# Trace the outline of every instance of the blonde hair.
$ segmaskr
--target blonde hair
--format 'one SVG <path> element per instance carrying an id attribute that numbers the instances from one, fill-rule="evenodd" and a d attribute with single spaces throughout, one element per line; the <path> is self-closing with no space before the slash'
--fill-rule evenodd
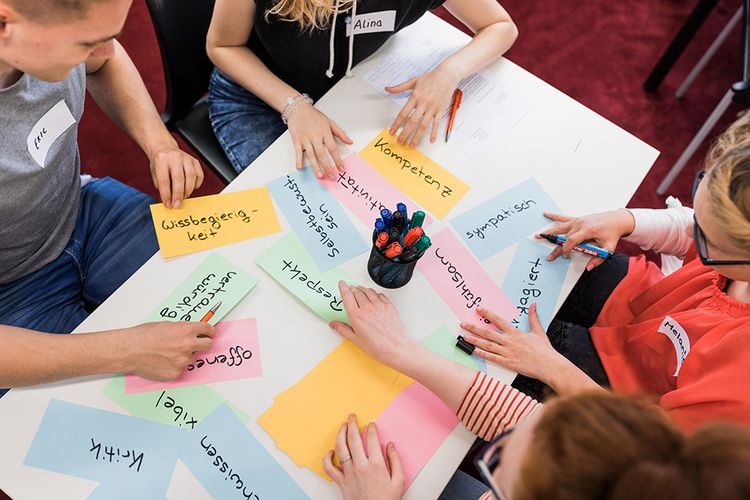
<path id="1" fill-rule="evenodd" d="M 334 11 L 338 8 L 338 14 L 347 11 L 355 0 L 278 0 L 265 12 L 266 20 L 271 16 L 277 16 L 279 20 L 298 23 L 301 31 L 308 31 L 324 29 L 328 27 Z"/>
<path id="2" fill-rule="evenodd" d="M 595 391 L 558 399 L 549 404 L 534 429 L 532 440 L 522 460 L 520 474 L 513 488 L 513 496 L 518 500 L 632 500 L 673 498 L 683 500 L 702 500 L 708 498 L 720 498 L 724 500 L 746 500 L 750 492 L 750 430 L 734 425 L 717 423 L 705 425 L 689 436 L 682 432 L 657 407 L 603 391 Z"/>
<path id="3" fill-rule="evenodd" d="M 740 248 L 750 251 L 750 113 L 745 113 L 720 135 L 708 153 L 705 166 L 708 192 L 712 205 L 713 213 L 717 221 L 734 244 Z"/>

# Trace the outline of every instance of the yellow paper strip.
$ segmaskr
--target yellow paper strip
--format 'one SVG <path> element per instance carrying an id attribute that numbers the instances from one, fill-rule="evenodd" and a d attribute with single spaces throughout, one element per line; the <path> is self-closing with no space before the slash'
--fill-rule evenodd
<path id="1" fill-rule="evenodd" d="M 437 217 L 443 219 L 468 191 L 469 186 L 425 155 L 417 149 L 412 149 L 405 145 L 398 145 L 396 136 L 391 136 L 386 128 L 360 152 L 360 156 L 370 163 L 378 172 L 416 202 Z"/>
<path id="2" fill-rule="evenodd" d="M 162 204 L 151 205 L 151 212 L 162 256 L 167 258 L 206 250 L 278 232 L 280 228 L 269 192 L 265 187 L 235 192 L 188 199 L 184 200 L 181 209 L 168 209 Z"/>
<path id="3" fill-rule="evenodd" d="M 356 414 L 362 427 L 376 419 L 404 388 L 412 384 L 413 380 L 374 360 L 349 341 L 343 341 L 299 382 L 275 398 L 273 406 L 258 418 L 258 423 L 274 440 L 277 446 L 284 451 L 301 467 L 307 467 L 326 479 L 321 460 L 328 450 L 333 449 L 338 429 L 351 413 Z"/>

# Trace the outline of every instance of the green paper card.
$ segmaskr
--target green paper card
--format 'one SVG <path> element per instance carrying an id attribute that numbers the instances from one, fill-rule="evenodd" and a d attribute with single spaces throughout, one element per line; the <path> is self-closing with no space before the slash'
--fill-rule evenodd
<path id="1" fill-rule="evenodd" d="M 257 264 L 288 291 L 295 296 L 322 318 L 329 322 L 335 320 L 347 323 L 347 316 L 338 289 L 338 280 L 343 280 L 349 284 L 353 283 L 352 279 L 339 267 L 321 273 L 317 265 L 294 233 L 290 233 L 280 239 L 277 243 L 256 259 Z"/>
<path id="2" fill-rule="evenodd" d="M 468 355 L 456 346 L 456 336 L 449 331 L 447 327 L 443 326 L 422 340 L 421 344 L 436 353 L 451 360 L 468 367 L 472 369 L 477 369 L 481 368 L 480 364 L 475 361 L 473 356 Z"/>
<path id="3" fill-rule="evenodd" d="M 208 387 L 203 385 L 175 388 L 159 391 L 131 394 L 125 394 L 125 384 L 123 376 L 117 376 L 104 388 L 103 393 L 113 401 L 134 416 L 141 418 L 191 430 L 207 417 L 217 408 L 223 404 L 228 404 L 233 413 L 244 423 L 248 422 L 250 417 L 240 410 L 230 404 L 217 393 Z"/>
<path id="4" fill-rule="evenodd" d="M 256 279 L 217 254 L 212 253 L 197 267 L 193 273 L 174 290 L 150 315 L 145 318 L 144 322 L 169 321 L 200 321 L 212 308 L 221 303 L 215 313 L 207 323 L 214 325 L 220 321 L 257 283 Z"/>

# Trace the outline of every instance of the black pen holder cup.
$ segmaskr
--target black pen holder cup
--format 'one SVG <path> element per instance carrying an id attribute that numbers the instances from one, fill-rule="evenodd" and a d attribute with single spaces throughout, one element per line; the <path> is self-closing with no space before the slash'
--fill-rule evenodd
<path id="1" fill-rule="evenodd" d="M 408 283 L 412 277 L 418 259 L 410 262 L 394 262 L 381 255 L 377 248 L 373 245 L 367 265 L 369 275 L 375 283 L 384 288 L 394 289 L 402 287 Z"/>

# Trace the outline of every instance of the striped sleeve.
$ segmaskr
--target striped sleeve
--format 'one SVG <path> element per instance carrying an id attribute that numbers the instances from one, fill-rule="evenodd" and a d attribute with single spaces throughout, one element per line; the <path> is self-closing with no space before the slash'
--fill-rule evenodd
<path id="1" fill-rule="evenodd" d="M 541 406 L 537 401 L 506 384 L 505 384 L 479 371 L 465 395 L 457 411 L 457 415 L 467 428 L 479 437 L 487 441 L 491 440 L 505 429 L 525 419 L 536 407 Z"/>

